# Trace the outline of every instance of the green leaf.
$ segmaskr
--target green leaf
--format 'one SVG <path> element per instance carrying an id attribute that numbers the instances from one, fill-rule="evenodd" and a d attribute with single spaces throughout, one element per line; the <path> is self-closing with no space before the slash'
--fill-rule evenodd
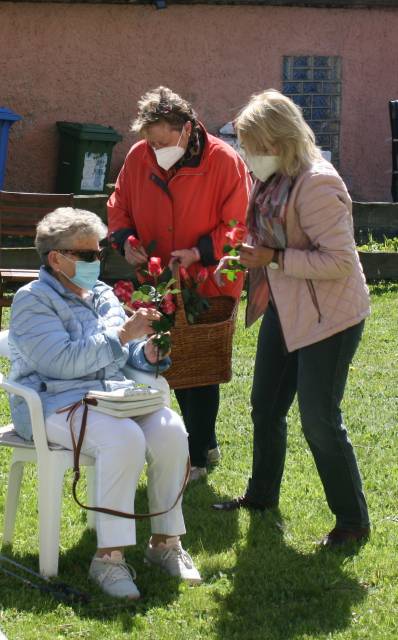
<path id="1" fill-rule="evenodd" d="M 160 296 L 164 296 L 164 295 L 167 291 L 167 283 L 165 282 L 158 284 L 157 288 L 157 292 Z"/>
<path id="2" fill-rule="evenodd" d="M 152 326 L 154 330 L 158 333 L 164 332 L 170 330 L 174 324 L 174 323 L 168 316 L 164 315 L 158 320 L 154 320 L 152 323 Z"/>
<path id="3" fill-rule="evenodd" d="M 132 295 L 132 301 L 141 301 L 148 302 L 152 300 L 151 296 L 147 294 L 140 290 L 136 290 Z"/>
<path id="4" fill-rule="evenodd" d="M 238 223 L 239 222 L 235 219 L 231 219 L 228 224 L 231 228 L 235 227 Z"/>
<path id="5" fill-rule="evenodd" d="M 189 289 L 184 288 L 182 291 L 182 294 L 183 300 L 185 304 L 189 301 L 191 297 L 191 293 Z"/>
<path id="6" fill-rule="evenodd" d="M 140 291 L 146 295 L 152 296 L 154 295 L 156 291 L 154 287 L 148 284 L 145 284 L 141 286 L 139 290 Z"/>

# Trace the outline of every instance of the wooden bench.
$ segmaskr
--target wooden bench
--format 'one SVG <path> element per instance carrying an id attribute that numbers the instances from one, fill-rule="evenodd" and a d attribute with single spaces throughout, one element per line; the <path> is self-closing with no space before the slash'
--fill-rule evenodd
<path id="1" fill-rule="evenodd" d="M 73 194 L 24 193 L 0 191 L 0 328 L 2 320 L 2 309 L 11 305 L 14 289 L 38 277 L 39 258 L 35 250 L 33 241 L 35 236 L 37 223 L 48 213 L 59 207 L 73 206 Z"/>

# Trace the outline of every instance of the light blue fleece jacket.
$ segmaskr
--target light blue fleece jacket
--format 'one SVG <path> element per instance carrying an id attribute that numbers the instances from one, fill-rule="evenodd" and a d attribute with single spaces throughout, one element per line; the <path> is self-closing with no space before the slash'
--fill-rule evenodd
<path id="1" fill-rule="evenodd" d="M 9 380 L 25 385 L 39 393 L 43 405 L 44 417 L 48 416 L 60 408 L 79 401 L 88 390 L 109 390 L 126 384 L 128 380 L 122 371 L 125 366 L 151 372 L 156 368 L 145 359 L 143 348 L 146 341 L 137 339 L 122 347 L 118 337 L 118 329 L 126 320 L 125 312 L 110 287 L 98 280 L 94 287 L 92 296 L 83 300 L 68 290 L 42 266 L 38 279 L 19 289 L 14 298 L 11 310 L 9 341 L 11 356 L 11 368 Z M 24 399 L 11 394 L 10 399 L 12 417 L 17 433 L 28 440 L 33 437 L 28 409 Z M 160 371 L 165 370 L 171 363 L 167 357 L 161 364 Z"/>

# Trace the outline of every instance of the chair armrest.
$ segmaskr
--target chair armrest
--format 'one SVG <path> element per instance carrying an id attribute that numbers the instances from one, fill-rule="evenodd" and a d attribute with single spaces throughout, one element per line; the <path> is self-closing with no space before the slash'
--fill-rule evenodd
<path id="1" fill-rule="evenodd" d="M 1 373 L 0 376 L 0 388 L 4 389 L 7 393 L 11 393 L 21 397 L 26 401 L 30 416 L 34 441 L 38 454 L 42 450 L 48 450 L 48 445 L 45 428 L 42 404 L 39 396 L 37 392 L 29 388 L 18 383 L 7 381 Z"/>

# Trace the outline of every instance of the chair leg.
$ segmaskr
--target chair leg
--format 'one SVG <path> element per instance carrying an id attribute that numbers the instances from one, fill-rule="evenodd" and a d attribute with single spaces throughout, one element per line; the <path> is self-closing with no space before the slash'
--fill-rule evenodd
<path id="1" fill-rule="evenodd" d="M 86 466 L 87 472 L 87 502 L 88 506 L 94 505 L 95 499 L 95 466 Z M 87 511 L 87 528 L 95 530 L 96 528 L 96 513 L 92 511 Z"/>
<path id="2" fill-rule="evenodd" d="M 11 465 L 8 481 L 8 485 L 4 519 L 3 544 L 11 544 L 13 539 L 15 524 L 17 510 L 25 462 L 21 461 L 11 462 Z"/>
<path id="3" fill-rule="evenodd" d="M 62 506 L 62 495 L 64 475 L 66 468 L 60 462 L 60 460 L 56 458 L 50 461 L 46 469 L 38 468 L 39 502 L 39 557 L 40 573 L 45 576 L 56 576 L 58 572 L 60 525 Z"/>

